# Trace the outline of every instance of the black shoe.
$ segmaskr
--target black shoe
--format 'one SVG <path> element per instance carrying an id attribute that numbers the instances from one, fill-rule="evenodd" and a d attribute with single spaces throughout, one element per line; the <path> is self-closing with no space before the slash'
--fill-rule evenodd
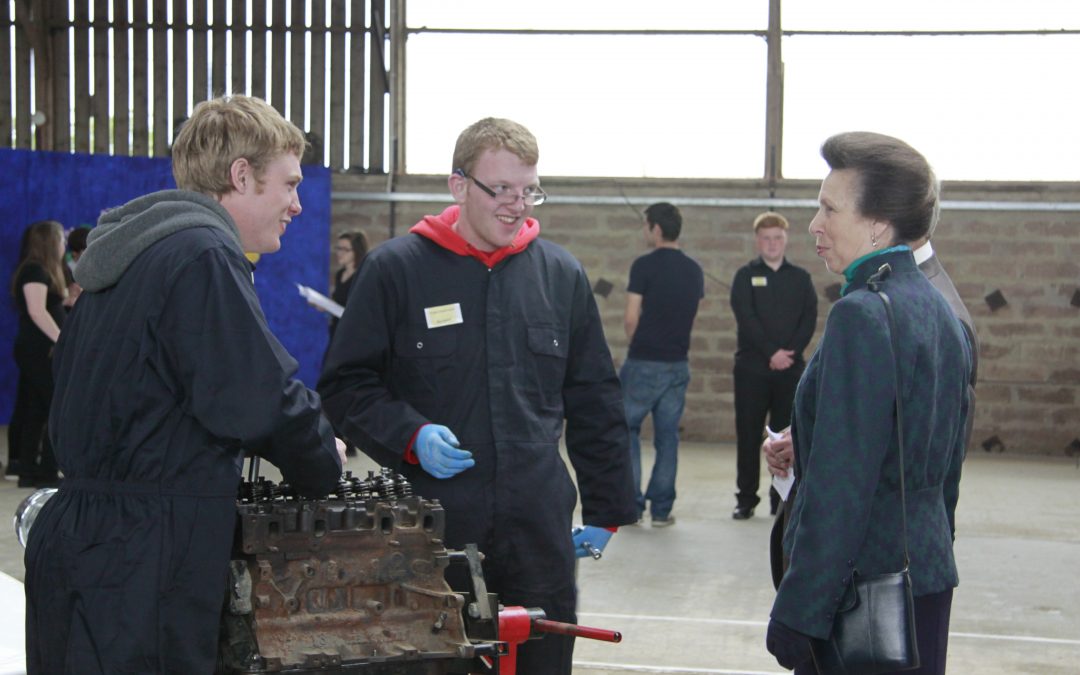
<path id="1" fill-rule="evenodd" d="M 736 520 L 746 520 L 752 517 L 754 513 L 754 507 L 737 506 L 732 513 L 732 518 Z"/>

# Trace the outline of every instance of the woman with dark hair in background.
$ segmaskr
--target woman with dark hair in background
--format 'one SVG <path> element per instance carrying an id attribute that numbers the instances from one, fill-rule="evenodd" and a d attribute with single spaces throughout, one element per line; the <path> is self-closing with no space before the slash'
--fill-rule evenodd
<path id="1" fill-rule="evenodd" d="M 65 316 L 63 304 L 67 293 L 62 260 L 65 248 L 63 227 L 58 221 L 46 220 L 31 224 L 24 235 L 21 260 L 13 276 L 11 288 L 19 315 L 19 324 L 14 346 L 14 354 L 19 373 L 17 398 L 11 424 L 13 432 L 9 437 L 13 445 L 9 447 L 9 465 L 14 465 L 13 472 L 19 474 L 19 487 L 38 487 L 54 485 L 58 482 L 57 466 L 46 431 L 47 420 L 53 389 L 51 354 Z"/>
<path id="2" fill-rule="evenodd" d="M 331 293 L 331 299 L 343 307 L 345 306 L 358 268 L 369 249 L 369 243 L 365 232 L 360 230 L 341 232 L 333 248 L 336 261 L 339 267 L 334 276 L 334 283 Z M 329 325 L 329 339 L 327 345 L 327 351 L 329 350 L 339 319 L 331 315 Z M 352 457 L 357 455 L 357 448 L 351 444 L 346 444 L 346 455 Z"/>
<path id="3" fill-rule="evenodd" d="M 811 641 L 829 638 L 840 604 L 856 573 L 862 577 L 901 571 L 903 560 L 899 453 L 903 453 L 908 548 L 920 666 L 916 673 L 944 674 L 953 589 L 959 581 L 953 550 L 955 516 L 969 405 L 967 385 L 973 359 L 961 325 L 944 298 L 917 268 L 909 244 L 925 236 L 939 214 L 938 182 L 924 157 L 905 142 L 879 134 L 855 132 L 832 136 L 821 149 L 831 170 L 821 186 L 818 211 L 808 228 L 828 269 L 845 277 L 841 297 L 830 311 L 823 336 L 797 387 L 791 430 L 795 456 L 786 458 L 796 475 L 794 502 L 784 504 L 787 520 L 782 547 L 789 564 L 780 581 L 765 642 L 782 666 L 812 674 Z M 881 285 L 893 305 L 896 325 L 891 328 L 881 298 L 867 288 L 868 279 L 886 264 L 892 269 Z M 902 402 L 904 447 L 899 447 L 895 409 L 898 390 Z M 895 328 L 899 353 L 894 355 L 890 335 Z M 894 373 L 894 358 L 899 367 L 899 384 Z"/>
<path id="4" fill-rule="evenodd" d="M 340 267 L 334 277 L 334 284 L 331 296 L 334 301 L 344 307 L 347 301 L 357 268 L 369 249 L 368 239 L 361 229 L 340 234 L 333 249 L 337 263 Z M 338 321 L 337 317 L 330 317 L 330 336 L 332 340 Z"/>

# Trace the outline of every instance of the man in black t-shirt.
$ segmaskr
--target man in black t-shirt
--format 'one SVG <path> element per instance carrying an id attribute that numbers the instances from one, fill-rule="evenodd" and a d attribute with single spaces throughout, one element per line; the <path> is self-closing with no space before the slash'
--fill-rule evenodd
<path id="1" fill-rule="evenodd" d="M 683 413 L 686 391 L 690 378 L 688 360 L 690 334 L 700 301 L 704 294 L 704 276 L 700 265 L 681 251 L 677 242 L 683 220 L 676 206 L 661 202 L 646 208 L 645 240 L 654 251 L 635 260 L 630 271 L 624 326 L 630 342 L 627 358 L 620 372 L 626 415 L 631 437 L 631 454 L 639 517 L 649 505 L 653 527 L 663 527 L 675 523 L 671 512 L 675 497 L 679 421 Z M 641 492 L 640 428 L 644 418 L 651 412 L 653 416 L 655 459 L 653 470 L 645 492 Z"/>
<path id="2" fill-rule="evenodd" d="M 735 408 L 737 444 L 737 504 L 732 515 L 737 521 L 751 518 L 759 501 L 760 448 L 767 415 L 772 429 L 778 432 L 789 426 L 794 393 L 804 367 L 803 352 L 813 335 L 816 326 L 817 298 L 809 272 L 788 262 L 784 256 L 787 240 L 788 220 L 778 213 L 765 212 L 754 220 L 755 243 L 759 256 L 737 271 L 731 289 L 731 304 L 737 323 L 737 347 L 734 370 Z M 770 490 L 771 512 L 775 513 L 779 498 L 774 489 Z"/>

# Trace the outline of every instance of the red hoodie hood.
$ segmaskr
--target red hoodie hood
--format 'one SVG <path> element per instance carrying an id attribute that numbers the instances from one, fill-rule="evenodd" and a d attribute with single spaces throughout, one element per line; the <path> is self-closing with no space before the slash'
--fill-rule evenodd
<path id="1" fill-rule="evenodd" d="M 459 206 L 454 205 L 445 209 L 441 214 L 425 216 L 423 220 L 412 227 L 409 231 L 425 237 L 457 255 L 474 257 L 490 269 L 504 258 L 524 251 L 531 242 L 538 237 L 540 229 L 538 220 L 528 217 L 510 245 L 488 252 L 478 250 L 466 241 L 452 226 L 458 221 Z"/>

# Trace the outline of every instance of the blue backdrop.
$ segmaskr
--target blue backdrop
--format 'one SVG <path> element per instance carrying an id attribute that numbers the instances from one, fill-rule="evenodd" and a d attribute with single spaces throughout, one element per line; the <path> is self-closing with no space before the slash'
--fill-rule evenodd
<path id="1" fill-rule="evenodd" d="M 169 159 L 116 157 L 0 149 L 0 172 L 8 176 L 8 187 L 0 191 L 0 213 L 5 214 L 0 230 L 0 279 L 9 289 L 24 228 L 35 220 L 56 219 L 67 229 L 95 224 L 101 211 L 153 191 L 175 187 Z M 328 336 L 326 316 L 310 308 L 297 292 L 296 282 L 326 293 L 328 280 L 330 217 L 330 171 L 324 167 L 306 165 L 299 191 L 303 211 L 289 226 L 281 251 L 258 260 L 254 283 L 272 331 L 300 364 L 299 377 L 312 388 L 316 382 Z M 19 318 L 9 291 L 0 313 L 0 425 L 9 423 L 16 388 L 17 372 L 12 353 Z"/>

